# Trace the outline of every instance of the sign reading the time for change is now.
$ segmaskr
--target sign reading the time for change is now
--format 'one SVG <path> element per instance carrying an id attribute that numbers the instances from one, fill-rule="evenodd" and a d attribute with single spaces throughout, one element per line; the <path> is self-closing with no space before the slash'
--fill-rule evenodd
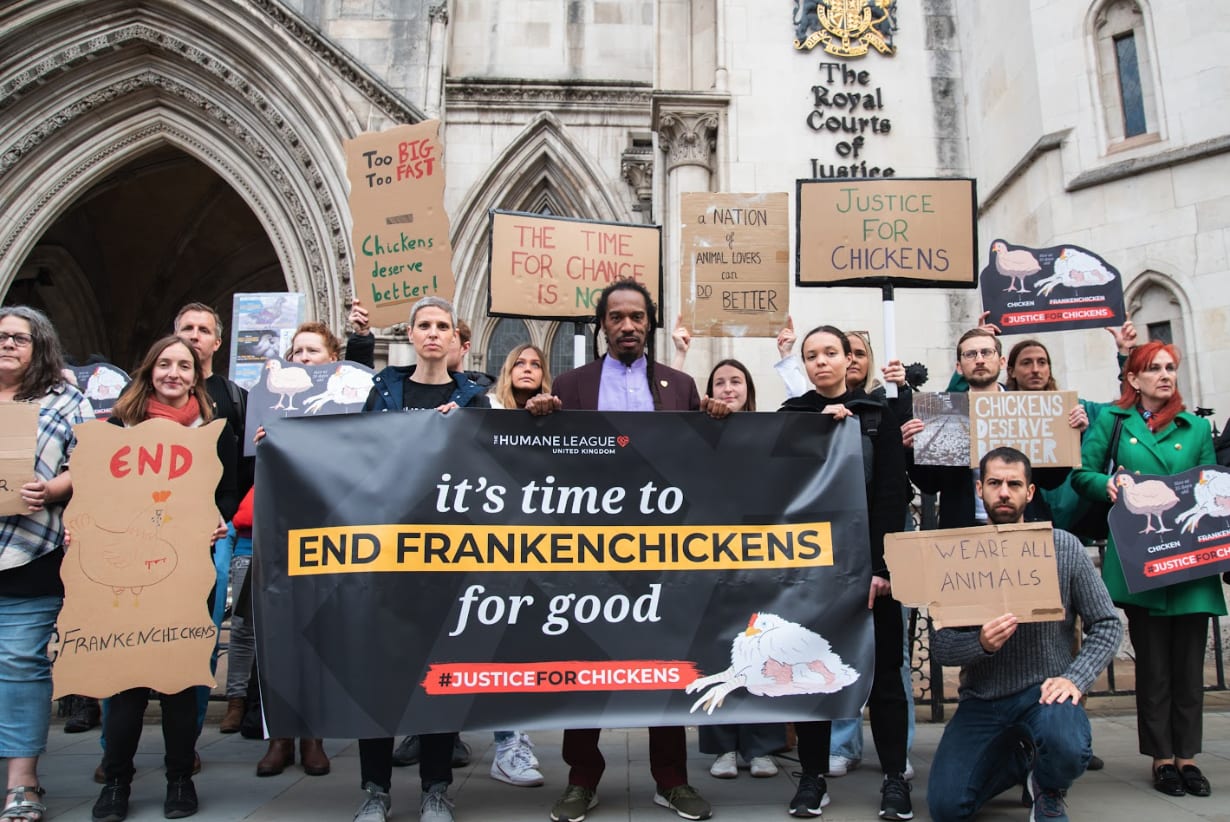
<path id="1" fill-rule="evenodd" d="M 801 286 L 875 285 L 892 284 L 915 287 L 975 287 L 977 273 L 976 196 L 974 180 L 962 178 L 923 179 L 895 178 L 867 180 L 798 180 L 797 248 L 797 283 Z"/>
<path id="2" fill-rule="evenodd" d="M 490 284 L 488 314 L 495 316 L 565 320 L 591 320 L 600 291 L 616 280 L 631 279 L 645 286 L 661 306 L 661 230 L 659 226 L 610 223 L 492 210 L 489 255 Z"/>

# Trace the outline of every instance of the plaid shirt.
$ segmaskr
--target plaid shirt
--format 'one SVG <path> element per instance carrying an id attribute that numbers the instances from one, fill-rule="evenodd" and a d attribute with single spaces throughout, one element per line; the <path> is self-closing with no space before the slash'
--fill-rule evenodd
<path id="1" fill-rule="evenodd" d="M 89 402 L 77 389 L 66 383 L 59 383 L 40 398 L 37 440 L 34 467 L 38 477 L 48 481 L 67 469 L 69 456 L 76 443 L 72 426 L 94 418 Z M 62 546 L 64 533 L 62 518 L 64 503 L 44 506 L 38 513 L 0 517 L 0 572 L 24 565 Z"/>

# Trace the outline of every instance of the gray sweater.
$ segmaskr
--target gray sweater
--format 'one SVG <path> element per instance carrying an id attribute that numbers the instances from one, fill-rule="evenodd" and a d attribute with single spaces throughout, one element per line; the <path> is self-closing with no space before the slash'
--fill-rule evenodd
<path id="1" fill-rule="evenodd" d="M 997 653 L 987 653 L 979 642 L 979 627 L 942 629 L 932 634 L 932 652 L 942 665 L 961 665 L 959 698 L 997 699 L 1017 693 L 1052 677 L 1061 676 L 1071 680 L 1084 694 L 1110 662 L 1122 639 L 1123 628 L 1106 588 L 1079 540 L 1067 531 L 1054 529 L 1054 538 L 1061 600 L 1066 608 L 1063 621 L 1021 623 Z M 1087 635 L 1079 652 L 1074 658 L 1072 650 L 1076 618 L 1079 614 Z"/>

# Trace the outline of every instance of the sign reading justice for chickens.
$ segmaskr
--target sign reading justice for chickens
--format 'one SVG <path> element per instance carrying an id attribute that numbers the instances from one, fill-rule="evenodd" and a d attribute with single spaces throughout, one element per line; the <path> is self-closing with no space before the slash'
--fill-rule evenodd
<path id="1" fill-rule="evenodd" d="M 63 516 L 72 538 L 61 567 L 66 598 L 57 623 L 58 643 L 54 658 L 55 698 L 71 693 L 103 698 L 132 687 L 147 687 L 172 694 L 192 685 L 214 685 L 209 664 L 217 633 L 205 604 L 216 577 L 208 542 L 220 519 L 213 495 L 223 471 L 215 450 L 225 422 L 218 419 L 203 427 L 189 428 L 165 419 L 152 419 L 130 429 L 95 420 L 75 427 L 77 443 L 72 462 L 74 494 Z"/>
<path id="2" fill-rule="evenodd" d="M 989 322 L 998 325 L 1004 334 L 1032 334 L 1053 331 L 1119 326 L 1126 320 L 1122 279 L 1117 269 L 1097 254 L 1075 245 L 1057 246 L 1039 249 L 1015 245 L 998 238 L 992 243 L 988 265 L 981 271 L 980 284 L 984 309 L 990 312 Z"/>
<path id="3" fill-rule="evenodd" d="M 1230 470 L 1214 465 L 1202 465 L 1172 476 L 1135 475 L 1123 472 L 1114 475 L 1119 495 L 1109 514 L 1109 524 L 1129 591 L 1135 593 L 1217 574 L 1230 569 Z"/>

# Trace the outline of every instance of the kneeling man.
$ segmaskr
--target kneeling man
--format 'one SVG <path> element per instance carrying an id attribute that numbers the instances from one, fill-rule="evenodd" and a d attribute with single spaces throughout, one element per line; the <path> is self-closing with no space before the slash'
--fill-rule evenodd
<path id="1" fill-rule="evenodd" d="M 1025 783 L 1033 804 L 1030 820 L 1067 820 L 1063 794 L 1084 771 L 1091 755 L 1091 726 L 1079 701 L 1118 649 L 1123 629 L 1107 591 L 1078 538 L 1057 528 L 1053 533 L 1060 592 L 1065 611 L 1063 621 L 1020 624 L 1011 612 L 980 627 L 942 629 L 933 636 L 932 652 L 943 665 L 961 665 L 958 709 L 946 728 L 935 755 L 927 791 L 931 817 L 938 822 L 970 819 L 989 800 L 1012 786 Z M 1014 448 L 996 448 L 983 456 L 977 488 L 992 524 L 1021 523 L 1034 490 L 1030 460 Z M 1087 634 L 1079 652 L 1073 657 L 1072 642 L 1078 615 Z"/>

